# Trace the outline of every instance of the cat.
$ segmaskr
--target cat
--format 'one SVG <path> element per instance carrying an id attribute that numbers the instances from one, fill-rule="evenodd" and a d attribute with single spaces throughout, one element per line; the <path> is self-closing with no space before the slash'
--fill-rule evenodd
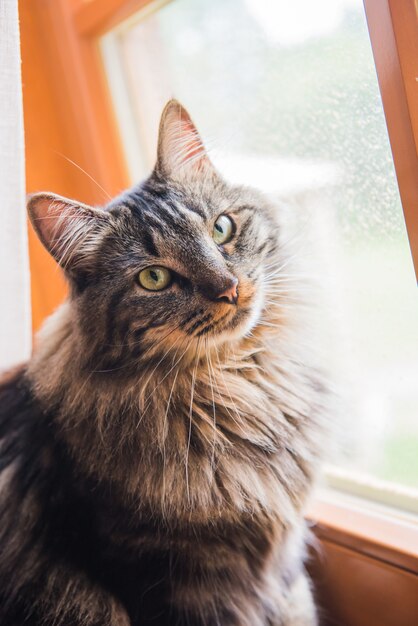
<path id="1" fill-rule="evenodd" d="M 157 163 L 150 177 L 99 209 L 48 193 L 37 193 L 28 199 L 29 217 L 42 243 L 60 265 L 69 283 L 69 297 L 43 325 L 30 361 L 3 376 L 0 385 L 0 621 L 3 626 L 31 625 L 60 626 L 312 626 L 317 623 L 315 604 L 304 566 L 306 535 L 303 512 L 322 454 L 328 387 L 323 375 L 310 365 L 292 291 L 292 257 L 284 233 L 281 212 L 255 190 L 227 184 L 217 172 L 186 109 L 174 99 L 166 105 L 160 121 Z"/>

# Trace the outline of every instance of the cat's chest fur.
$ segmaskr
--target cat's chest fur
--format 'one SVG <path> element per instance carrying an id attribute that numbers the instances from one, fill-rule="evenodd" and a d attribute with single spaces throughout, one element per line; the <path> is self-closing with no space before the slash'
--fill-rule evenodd
<path id="1" fill-rule="evenodd" d="M 286 527 L 298 515 L 311 481 L 316 457 L 315 443 L 312 433 L 313 416 L 304 413 L 315 409 L 296 397 L 294 389 L 285 389 L 270 380 L 265 371 L 242 367 L 217 372 L 201 371 L 199 380 L 194 374 L 178 376 L 175 382 L 180 386 L 176 392 L 172 379 L 157 382 L 140 396 L 134 386 L 128 390 L 121 406 L 115 400 L 113 412 L 105 416 L 100 415 L 100 402 L 85 413 L 85 418 L 66 433 L 71 445 L 77 449 L 77 461 L 89 475 L 99 482 L 110 483 L 116 498 L 130 502 L 140 519 L 151 511 L 164 522 L 173 523 L 239 522 L 248 516 L 280 520 Z M 306 396 L 307 392 L 301 389 L 301 395 Z"/>

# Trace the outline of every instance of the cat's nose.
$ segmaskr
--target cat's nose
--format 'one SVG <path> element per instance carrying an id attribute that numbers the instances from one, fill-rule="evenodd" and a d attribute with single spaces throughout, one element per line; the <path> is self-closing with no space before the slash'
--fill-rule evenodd
<path id="1" fill-rule="evenodd" d="M 237 304 L 238 298 L 238 280 L 235 276 L 229 282 L 229 283 L 221 292 L 216 295 L 215 299 L 219 301 L 226 301 L 232 304 Z"/>

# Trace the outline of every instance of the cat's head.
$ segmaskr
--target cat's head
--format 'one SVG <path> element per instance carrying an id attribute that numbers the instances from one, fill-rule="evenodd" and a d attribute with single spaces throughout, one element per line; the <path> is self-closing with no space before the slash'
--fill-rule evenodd
<path id="1" fill-rule="evenodd" d="M 172 348 L 173 360 L 186 352 L 195 351 L 204 343 L 218 344 L 245 336 L 257 325 L 266 305 L 266 284 L 277 259 L 278 228 L 272 211 L 261 195 L 248 189 L 229 185 L 221 178 L 212 165 L 189 115 L 177 101 L 169 101 L 162 115 L 159 134 L 157 164 L 149 178 L 113 201 L 102 209 L 94 208 L 47 193 L 36 194 L 29 199 L 28 208 L 32 223 L 41 241 L 65 271 L 70 284 L 70 299 L 74 319 L 84 339 L 83 347 L 98 368 L 111 370 L 140 363 L 148 355 L 157 359 Z"/>

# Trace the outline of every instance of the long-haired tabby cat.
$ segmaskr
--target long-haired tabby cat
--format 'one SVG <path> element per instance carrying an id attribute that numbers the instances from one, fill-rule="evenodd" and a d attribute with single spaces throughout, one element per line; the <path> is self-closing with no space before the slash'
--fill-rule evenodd
<path id="1" fill-rule="evenodd" d="M 316 624 L 315 610 L 303 565 L 305 534 L 302 513 L 318 461 L 324 412 L 324 386 L 305 358 L 291 300 L 291 260 L 280 222 L 280 213 L 255 191 L 226 184 L 212 166 L 189 115 L 177 101 L 169 101 L 161 118 L 157 163 L 150 177 L 100 210 L 47 193 L 36 194 L 29 199 L 29 215 L 40 240 L 64 270 L 71 291 L 68 299 L 44 325 L 31 361 L 3 378 L 0 387 L 0 625 L 93 626 L 304 626 Z"/>

